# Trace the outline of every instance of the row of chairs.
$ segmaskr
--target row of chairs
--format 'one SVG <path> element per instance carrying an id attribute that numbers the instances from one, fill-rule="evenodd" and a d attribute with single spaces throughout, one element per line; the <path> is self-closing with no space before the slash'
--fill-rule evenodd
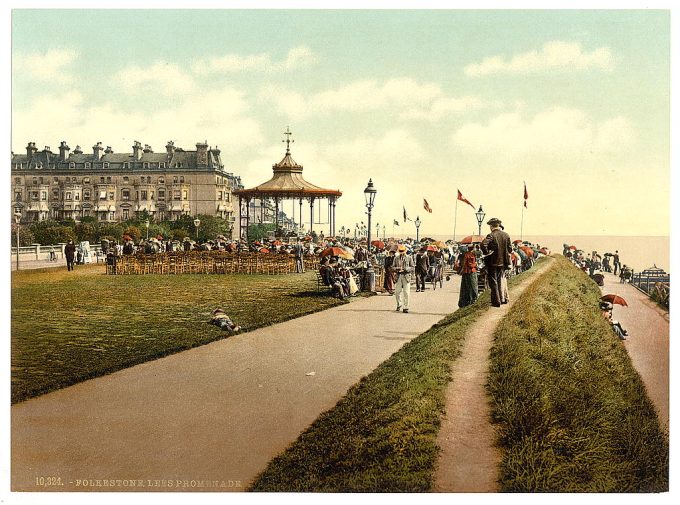
<path id="1" fill-rule="evenodd" d="M 114 275 L 173 274 L 261 274 L 276 275 L 296 273 L 295 257 L 288 255 L 253 253 L 228 253 L 217 251 L 206 251 L 200 252 L 192 251 L 186 252 L 125 255 L 116 257 L 110 256 L 107 260 L 107 274 Z M 318 259 L 314 257 L 305 258 L 305 269 L 318 269 Z"/>

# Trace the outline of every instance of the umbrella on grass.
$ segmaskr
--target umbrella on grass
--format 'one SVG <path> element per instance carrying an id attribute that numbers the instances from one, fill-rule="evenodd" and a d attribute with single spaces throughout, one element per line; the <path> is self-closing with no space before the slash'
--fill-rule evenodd
<path id="1" fill-rule="evenodd" d="M 602 295 L 601 300 L 607 302 L 614 304 L 617 304 L 623 306 L 628 306 L 628 305 L 625 299 L 618 295 L 614 294 L 607 294 L 603 296 Z"/>

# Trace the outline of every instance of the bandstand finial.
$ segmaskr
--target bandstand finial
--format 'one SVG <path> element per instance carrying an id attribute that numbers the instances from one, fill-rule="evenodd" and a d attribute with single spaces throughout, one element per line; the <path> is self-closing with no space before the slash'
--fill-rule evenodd
<path id="1" fill-rule="evenodd" d="M 285 130 L 284 135 L 288 136 L 285 140 L 281 140 L 287 144 L 286 154 L 290 154 L 290 147 L 289 147 L 291 142 L 294 142 L 294 140 L 291 140 L 290 137 L 292 135 L 292 131 L 291 133 L 288 125 L 286 132 Z"/>

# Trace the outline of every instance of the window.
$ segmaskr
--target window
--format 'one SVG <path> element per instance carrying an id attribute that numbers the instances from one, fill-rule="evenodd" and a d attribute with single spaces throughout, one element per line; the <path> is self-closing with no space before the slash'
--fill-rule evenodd
<path id="1" fill-rule="evenodd" d="M 41 199 L 42 201 L 46 201 L 48 197 L 48 192 L 46 191 L 41 191 Z"/>
<path id="2" fill-rule="evenodd" d="M 84 185 L 85 184 L 89 184 L 90 183 L 90 179 L 89 177 L 85 177 L 83 180 Z"/>
<path id="3" fill-rule="evenodd" d="M 20 177 L 16 177 L 15 180 L 15 184 L 21 184 L 21 179 Z"/>
<path id="4" fill-rule="evenodd" d="M 173 200 L 179 201 L 181 199 L 181 195 L 180 190 L 174 190 L 173 193 Z"/>
<path id="5" fill-rule="evenodd" d="M 83 200 L 89 201 L 91 196 L 90 190 L 84 190 L 83 193 Z"/>
<path id="6" fill-rule="evenodd" d="M 121 198 L 126 201 L 130 199 L 130 190 L 128 189 L 123 189 L 121 193 Z"/>
<path id="7" fill-rule="evenodd" d="M 143 167 L 144 169 L 148 169 L 149 168 L 149 164 L 150 163 L 147 162 L 143 163 Z"/>
<path id="8" fill-rule="evenodd" d="M 103 164 L 103 168 L 106 169 L 110 168 L 109 167 L 109 163 L 108 162 L 104 162 Z"/>
<path id="9" fill-rule="evenodd" d="M 148 198 L 148 192 L 146 190 L 142 190 L 141 193 L 141 199 L 143 200 L 147 200 Z"/>
<path id="10" fill-rule="evenodd" d="M 53 188 L 52 194 L 54 198 L 58 198 L 59 196 L 59 189 L 55 188 L 54 190 Z"/>
<path id="11" fill-rule="evenodd" d="M 161 162 L 160 164 L 159 162 L 159 168 L 165 168 L 165 162 Z"/>
<path id="12" fill-rule="evenodd" d="M 224 192 L 220 191 L 219 190 L 217 198 L 218 200 L 222 200 L 223 198 L 223 193 Z"/>
<path id="13" fill-rule="evenodd" d="M 31 195 L 31 200 L 36 201 L 40 200 L 39 199 L 39 192 L 37 191 L 33 191 L 29 194 Z"/>
<path id="14" fill-rule="evenodd" d="M 54 177 L 53 180 L 54 183 L 58 183 L 59 182 L 59 178 L 58 177 Z"/>
<path id="15" fill-rule="evenodd" d="M 158 192 L 158 200 L 165 200 L 165 190 L 159 189 Z"/>
<path id="16" fill-rule="evenodd" d="M 73 169 L 74 167 L 75 169 L 75 162 L 70 162 L 69 164 L 69 168 Z"/>
<path id="17" fill-rule="evenodd" d="M 17 202 L 21 202 L 22 198 L 22 193 L 20 192 L 16 192 L 15 195 L 15 201 Z"/>
<path id="18" fill-rule="evenodd" d="M 106 200 L 107 196 L 107 194 L 105 190 L 101 190 L 99 194 L 99 199 L 102 200 Z"/>
<path id="19" fill-rule="evenodd" d="M 33 177 L 32 182 L 35 185 L 37 185 L 37 177 Z"/>
<path id="20" fill-rule="evenodd" d="M 154 200 L 154 193 L 152 190 L 150 193 L 150 200 Z"/>
<path id="21" fill-rule="evenodd" d="M 89 162 L 85 162 L 85 169 L 90 169 L 91 167 L 91 163 Z"/>
<path id="22" fill-rule="evenodd" d="M 231 196 L 232 196 L 230 192 L 226 192 L 226 200 L 227 202 L 231 202 Z"/>
<path id="23" fill-rule="evenodd" d="M 128 169 L 130 165 L 129 162 L 123 162 L 123 169 Z"/>
<path id="24" fill-rule="evenodd" d="M 124 176 L 123 178 L 123 182 L 126 183 L 130 182 L 129 181 L 129 177 L 128 176 Z"/>
<path id="25" fill-rule="evenodd" d="M 128 220 L 129 218 L 129 210 L 127 209 L 123 209 L 122 211 L 124 220 Z"/>
<path id="26" fill-rule="evenodd" d="M 100 183 L 104 183 L 105 181 L 104 177 L 100 177 Z"/>
<path id="27" fill-rule="evenodd" d="M 184 177 L 182 176 L 180 176 L 179 181 L 180 183 L 184 183 L 185 181 L 184 182 Z"/>
<path id="28" fill-rule="evenodd" d="M 176 183 L 174 184 L 178 183 L 178 176 L 174 176 L 173 179 L 173 183 Z"/>
<path id="29" fill-rule="evenodd" d="M 110 212 L 109 215 L 109 219 L 110 221 L 114 221 L 115 219 L 115 212 Z"/>
<path id="30" fill-rule="evenodd" d="M 151 178 L 149 175 L 147 178 L 147 183 L 151 183 Z"/>
<path id="31" fill-rule="evenodd" d="M 111 177 L 110 176 L 106 178 L 108 184 L 109 183 L 111 182 Z"/>
<path id="32" fill-rule="evenodd" d="M 66 192 L 66 200 L 72 200 L 72 193 L 70 192 Z"/>
<path id="33" fill-rule="evenodd" d="M 65 179 L 65 183 L 66 181 L 67 183 L 70 182 L 70 177 L 66 177 Z"/>
<path id="34" fill-rule="evenodd" d="M 75 201 L 80 201 L 80 194 L 76 192 L 75 194 L 74 192 L 74 197 Z"/>
<path id="35" fill-rule="evenodd" d="M 43 182 L 43 177 L 39 177 L 39 184 L 41 184 L 42 186 Z"/>
<path id="36" fill-rule="evenodd" d="M 109 192 L 109 200 L 114 200 L 115 198 L 115 193 L 113 192 Z"/>
<path id="37" fill-rule="evenodd" d="M 182 200 L 187 200 L 188 198 L 188 191 L 186 190 L 182 190 Z"/>
<path id="38" fill-rule="evenodd" d="M 159 177 L 158 182 L 160 184 L 164 184 L 164 177 Z"/>

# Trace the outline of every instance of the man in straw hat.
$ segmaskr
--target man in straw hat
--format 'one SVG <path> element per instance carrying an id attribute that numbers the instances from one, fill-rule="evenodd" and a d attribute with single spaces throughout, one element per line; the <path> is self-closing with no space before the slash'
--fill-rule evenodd
<path id="1" fill-rule="evenodd" d="M 411 276 L 415 268 L 413 257 L 406 254 L 406 245 L 400 244 L 397 250 L 397 254 L 394 259 L 392 266 L 393 271 L 396 273 L 397 277 L 395 290 L 395 294 L 397 303 L 397 311 L 403 310 L 404 314 L 409 312 L 410 288 Z"/>
<path id="2" fill-rule="evenodd" d="M 510 253 L 512 252 L 510 236 L 503 230 L 501 219 L 493 218 L 486 223 L 490 226 L 490 233 L 486 236 L 481 245 L 484 256 L 484 262 L 487 268 L 487 273 L 488 283 L 491 293 L 491 302 L 493 307 L 500 307 L 502 303 L 507 303 L 508 299 L 503 297 L 502 288 L 502 279 L 505 274 L 506 269 L 509 269 L 511 265 Z"/>

